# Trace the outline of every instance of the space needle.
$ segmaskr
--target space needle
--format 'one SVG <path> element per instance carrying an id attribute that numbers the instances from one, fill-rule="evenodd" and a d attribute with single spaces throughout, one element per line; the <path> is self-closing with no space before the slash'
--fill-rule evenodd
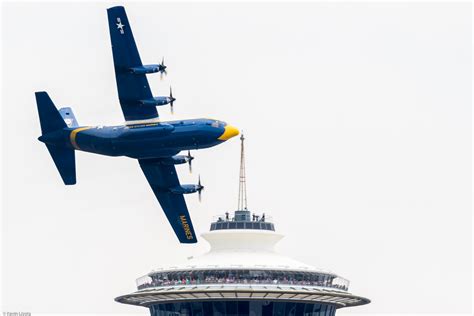
<path id="1" fill-rule="evenodd" d="M 322 270 L 277 253 L 273 248 L 283 236 L 276 232 L 275 224 L 267 214 L 252 212 L 247 208 L 244 139 L 242 134 L 241 139 L 241 156 L 239 182 L 238 207 L 234 213 L 227 212 L 215 218 L 210 225 L 210 230 L 201 236 L 212 246 L 209 252 L 172 267 L 161 267 L 137 279 L 137 291 L 115 298 L 117 302 L 145 307 L 149 309 L 152 316 L 168 316 L 249 315 L 261 316 L 280 315 L 291 315 L 334 316 L 337 309 L 362 305 L 370 303 L 369 299 L 349 293 L 349 280 L 334 273 Z"/>

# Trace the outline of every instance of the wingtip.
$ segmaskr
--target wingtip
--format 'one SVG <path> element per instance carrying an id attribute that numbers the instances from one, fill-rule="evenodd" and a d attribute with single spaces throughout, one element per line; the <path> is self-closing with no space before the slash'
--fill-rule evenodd
<path id="1" fill-rule="evenodd" d="M 112 6 L 114 7 L 110 7 L 106 10 L 109 11 L 111 11 L 119 9 L 123 9 L 123 10 L 125 9 L 124 6 Z"/>
<path id="2" fill-rule="evenodd" d="M 197 243 L 197 239 L 193 239 L 195 240 L 190 240 L 180 241 L 180 243 L 185 244 L 193 244 Z"/>

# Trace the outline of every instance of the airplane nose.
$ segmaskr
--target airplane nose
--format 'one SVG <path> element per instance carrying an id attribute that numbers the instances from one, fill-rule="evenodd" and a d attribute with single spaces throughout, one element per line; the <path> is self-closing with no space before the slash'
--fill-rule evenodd
<path id="1" fill-rule="evenodd" d="M 225 141 L 235 136 L 239 135 L 239 130 L 233 126 L 229 125 L 227 125 L 224 127 L 224 131 L 221 136 L 217 139 L 220 140 Z"/>

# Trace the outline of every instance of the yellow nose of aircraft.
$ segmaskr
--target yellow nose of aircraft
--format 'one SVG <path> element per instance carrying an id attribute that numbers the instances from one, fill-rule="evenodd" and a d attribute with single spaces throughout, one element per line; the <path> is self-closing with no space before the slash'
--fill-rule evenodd
<path id="1" fill-rule="evenodd" d="M 225 141 L 235 136 L 239 135 L 239 130 L 233 126 L 229 125 L 227 125 L 223 128 L 225 129 L 223 133 L 218 139 L 219 140 Z"/>

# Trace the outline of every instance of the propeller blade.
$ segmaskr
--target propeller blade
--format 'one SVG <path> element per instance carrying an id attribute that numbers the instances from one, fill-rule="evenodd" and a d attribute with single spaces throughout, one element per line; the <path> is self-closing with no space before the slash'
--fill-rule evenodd
<path id="1" fill-rule="evenodd" d="M 189 170 L 191 174 L 192 172 L 192 163 L 193 157 L 191 155 L 189 149 L 188 152 L 188 160 Z"/>
<path id="2" fill-rule="evenodd" d="M 176 99 L 174 98 L 173 97 L 173 90 L 171 89 L 171 85 L 170 88 L 170 106 L 171 114 L 174 114 L 173 104 Z"/>
<path id="3" fill-rule="evenodd" d="M 160 73 L 160 80 L 163 80 L 163 77 L 167 75 L 167 71 L 165 70 L 161 70 Z"/>
<path id="4" fill-rule="evenodd" d="M 160 68 L 160 80 L 162 80 L 164 75 L 166 75 L 167 74 L 166 69 L 166 67 L 164 63 L 164 55 L 162 58 L 162 61 L 160 65 L 159 64 Z"/>
<path id="5" fill-rule="evenodd" d="M 198 177 L 198 188 L 199 186 L 198 193 L 199 201 L 200 203 L 202 199 L 201 194 L 202 196 L 202 191 L 204 188 L 201 184 L 200 174 Z"/>
<path id="6" fill-rule="evenodd" d="M 170 102 L 170 106 L 171 114 L 174 114 L 174 109 L 173 109 L 175 98 L 173 98 L 172 89 L 171 85 L 170 87 L 170 96 L 169 96 L 171 101 Z"/>

